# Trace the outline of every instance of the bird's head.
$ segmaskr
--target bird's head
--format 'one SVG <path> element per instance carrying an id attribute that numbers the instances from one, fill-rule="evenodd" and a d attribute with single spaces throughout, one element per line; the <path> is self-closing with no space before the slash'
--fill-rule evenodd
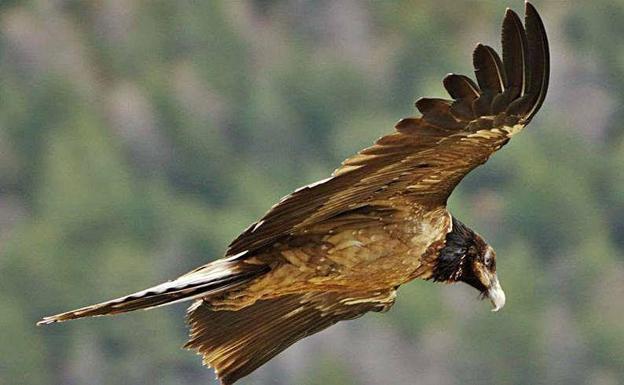
<path id="1" fill-rule="evenodd" d="M 499 311 L 505 304 L 506 298 L 498 279 L 496 272 L 496 255 L 492 247 L 480 236 L 459 221 L 454 218 L 452 231 L 447 234 L 445 245 L 440 251 L 436 260 L 432 278 L 436 281 L 451 283 L 456 282 L 464 282 L 480 291 L 482 298 L 488 298 L 493 306 L 493 311 Z"/>

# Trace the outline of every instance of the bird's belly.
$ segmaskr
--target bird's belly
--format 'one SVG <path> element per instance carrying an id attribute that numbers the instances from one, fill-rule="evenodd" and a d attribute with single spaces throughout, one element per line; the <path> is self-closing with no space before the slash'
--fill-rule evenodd
<path id="1" fill-rule="evenodd" d="M 366 228 L 350 232 L 346 231 L 326 237 L 325 241 L 330 245 L 327 249 L 326 258 L 338 265 L 340 274 L 325 276 L 321 275 L 309 278 L 311 282 L 324 284 L 336 280 L 340 280 L 349 287 L 359 285 L 363 288 L 385 288 L 402 284 L 414 278 L 414 272 L 418 270 L 426 260 L 428 255 L 435 253 L 435 248 L 442 245 L 449 228 L 450 218 L 446 210 L 442 209 L 419 216 L 412 220 L 407 219 L 398 223 L 381 227 Z"/>
<path id="2" fill-rule="evenodd" d="M 312 290 L 369 290 L 384 289 L 402 284 L 414 278 L 418 270 L 427 260 L 427 255 L 435 253 L 435 247 L 442 244 L 449 228 L 450 216 L 444 208 L 419 215 L 407 215 L 402 220 L 378 226 L 364 226 L 360 228 L 341 229 L 300 241 L 296 246 L 292 244 L 276 245 L 271 252 L 270 260 L 283 260 L 274 269 L 251 286 L 252 291 L 260 293 L 261 298 Z"/>

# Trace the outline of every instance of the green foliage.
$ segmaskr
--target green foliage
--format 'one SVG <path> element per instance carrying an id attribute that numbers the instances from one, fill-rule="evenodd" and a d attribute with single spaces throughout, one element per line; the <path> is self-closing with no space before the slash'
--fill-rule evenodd
<path id="1" fill-rule="evenodd" d="M 344 159 L 389 131 L 399 118 L 414 114 L 411 101 L 420 96 L 444 96 L 441 81 L 446 72 L 470 72 L 470 49 L 479 39 L 496 47 L 499 22 L 506 6 L 519 7 L 521 2 L 388 1 L 351 2 L 249 1 L 192 2 L 4 2 L 0 8 L 0 340 L 0 384 L 208 384 L 213 376 L 192 353 L 177 350 L 185 339 L 184 306 L 39 328 L 33 325 L 42 316 L 132 292 L 176 276 L 222 255 L 227 243 L 282 196 L 300 186 L 325 177 Z M 497 250 L 499 272 L 508 296 L 507 308 L 494 315 L 471 288 L 419 281 L 403 286 L 393 311 L 347 323 L 350 333 L 328 331 L 296 346 L 241 384 L 360 384 L 390 383 L 455 384 L 624 383 L 624 304 L 624 137 L 621 125 L 624 96 L 624 47 L 621 42 L 622 1 L 603 0 L 590 4 L 538 3 L 551 37 L 553 72 L 549 98 L 530 127 L 463 182 L 449 203 L 453 213 L 487 238 Z M 343 350 L 318 349 L 319 343 Z"/>

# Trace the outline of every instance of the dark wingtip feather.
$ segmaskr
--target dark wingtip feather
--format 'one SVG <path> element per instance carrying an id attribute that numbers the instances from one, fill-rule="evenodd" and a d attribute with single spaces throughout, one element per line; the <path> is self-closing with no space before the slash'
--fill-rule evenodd
<path id="1" fill-rule="evenodd" d="M 446 113 L 451 102 L 447 100 L 435 98 L 431 98 L 421 97 L 415 103 L 415 105 L 420 112 L 424 115 L 432 114 L 437 113 Z"/>
<path id="2" fill-rule="evenodd" d="M 479 89 L 477 85 L 471 79 L 466 76 L 451 73 L 446 76 L 443 80 L 443 84 L 445 88 L 449 94 L 453 99 L 476 99 L 479 95 Z"/>
<path id="3" fill-rule="evenodd" d="M 539 14 L 535 8 L 530 2 L 526 2 L 526 8 L 525 21 L 529 53 L 529 63 L 531 72 L 531 76 L 526 93 L 531 96 L 532 107 L 528 112 L 525 121 L 528 122 L 532 119 L 543 103 L 546 96 L 548 86 L 550 69 L 549 46 L 544 24 Z"/>
<path id="4" fill-rule="evenodd" d="M 451 113 L 450 109 L 452 101 L 444 99 L 430 98 L 421 98 L 416 101 L 415 105 L 422 114 L 424 120 L 433 125 L 445 129 L 458 129 L 463 127 L 463 124 L 457 121 Z"/>
<path id="5" fill-rule="evenodd" d="M 495 116 L 506 110 L 512 102 L 518 98 L 523 92 L 525 81 L 528 75 L 528 69 L 526 65 L 527 49 L 527 40 L 525 31 L 519 16 L 512 9 L 507 8 L 503 22 L 501 38 L 503 61 L 502 65 L 505 76 L 504 90 L 502 94 L 495 97 L 493 101 L 492 111 Z"/>
<path id="6" fill-rule="evenodd" d="M 505 18 L 512 17 L 515 15 L 516 17 L 518 16 L 516 12 L 511 9 L 512 8 L 507 7 L 505 13 Z"/>
<path id="7" fill-rule="evenodd" d="M 497 53 L 491 47 L 479 43 L 475 48 L 473 55 L 473 64 L 478 84 L 483 92 L 494 94 L 502 92 L 502 86 L 504 83 L 504 75 L 502 71 L 502 63 Z"/>
<path id="8" fill-rule="evenodd" d="M 503 21 L 502 34 L 502 41 L 503 61 L 505 70 L 507 77 L 507 82 L 506 86 L 508 90 L 510 100 L 515 99 L 521 94 L 525 78 L 527 50 L 527 40 L 525 31 L 520 18 L 514 11 L 508 8 Z"/>

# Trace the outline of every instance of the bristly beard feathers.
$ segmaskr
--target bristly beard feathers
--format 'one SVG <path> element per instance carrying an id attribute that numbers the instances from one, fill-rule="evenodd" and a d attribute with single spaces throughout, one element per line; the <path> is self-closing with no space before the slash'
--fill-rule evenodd
<path id="1" fill-rule="evenodd" d="M 459 280 L 466 273 L 465 269 L 469 268 L 468 261 L 470 257 L 469 252 L 471 246 L 475 246 L 475 233 L 456 218 L 452 217 L 452 231 L 447 234 L 446 239 L 445 246 L 440 250 L 433 273 L 432 278 L 435 281 L 448 282 L 454 282 Z"/>

